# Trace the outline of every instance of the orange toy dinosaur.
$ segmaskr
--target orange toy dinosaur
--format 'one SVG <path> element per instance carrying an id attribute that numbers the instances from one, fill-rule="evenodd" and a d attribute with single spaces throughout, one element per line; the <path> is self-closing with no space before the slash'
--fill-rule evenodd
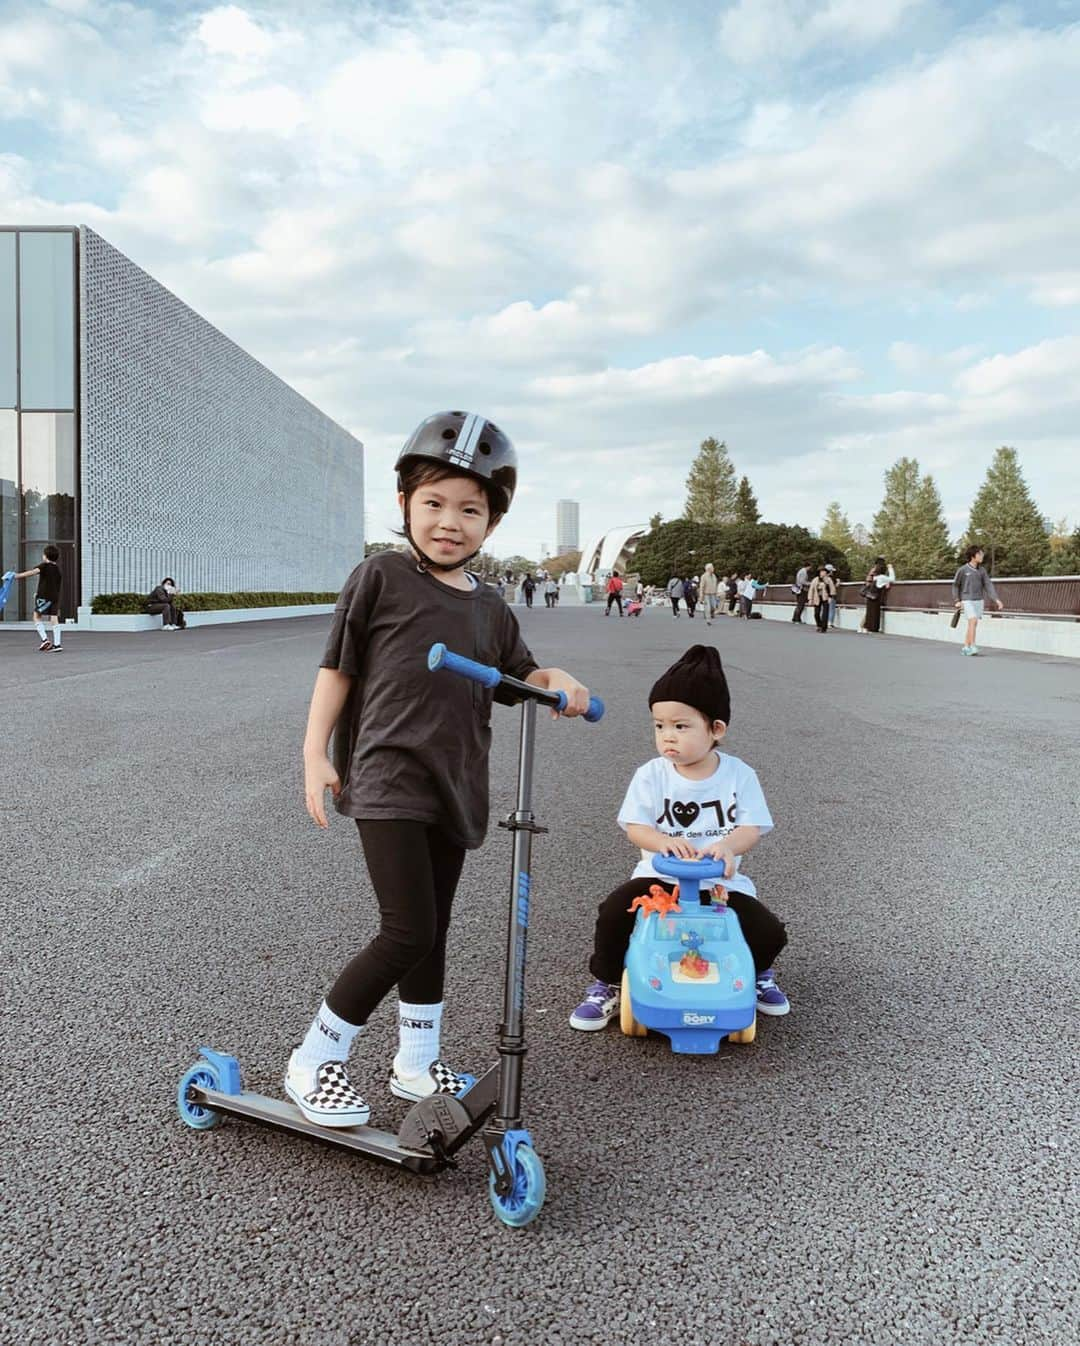
<path id="1" fill-rule="evenodd" d="M 662 916 L 674 913 L 681 913 L 682 909 L 678 904 L 679 890 L 677 885 L 673 892 L 669 892 L 658 884 L 653 884 L 650 889 L 648 894 L 636 897 L 628 910 L 633 913 L 640 908 L 646 917 L 654 912 Z"/>

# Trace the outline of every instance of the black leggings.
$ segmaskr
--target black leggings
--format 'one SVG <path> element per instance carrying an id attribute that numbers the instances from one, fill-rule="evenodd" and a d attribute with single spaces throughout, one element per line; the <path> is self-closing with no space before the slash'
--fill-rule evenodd
<path id="1" fill-rule="evenodd" d="M 365 857 L 380 909 L 380 930 L 374 939 L 346 965 L 325 998 L 331 1010 L 350 1024 L 362 1025 L 396 983 L 402 1001 L 415 1004 L 439 1004 L 443 998 L 446 941 L 454 895 L 466 852 L 436 826 L 417 821 L 357 820 Z"/>
<path id="2" fill-rule="evenodd" d="M 605 611 L 605 615 L 609 614 L 613 604 L 617 605 L 620 617 L 623 615 L 622 595 L 621 592 L 610 592 L 607 596 L 607 603 Z"/>
<path id="3" fill-rule="evenodd" d="M 628 910 L 635 897 L 645 895 L 658 879 L 645 877 L 630 880 L 615 890 L 600 904 L 594 938 L 594 952 L 589 964 L 590 973 L 595 977 L 610 984 L 620 983 L 626 952 L 637 917 Z M 787 942 L 785 926 L 772 912 L 755 898 L 743 893 L 728 891 L 728 904 L 738 917 L 741 929 L 753 956 L 756 971 L 760 972 L 770 967 Z M 676 885 L 665 881 L 659 884 L 670 893 Z"/>

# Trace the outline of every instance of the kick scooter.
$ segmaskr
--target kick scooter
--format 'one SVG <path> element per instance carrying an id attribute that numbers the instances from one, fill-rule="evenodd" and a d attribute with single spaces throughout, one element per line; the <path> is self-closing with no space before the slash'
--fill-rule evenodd
<path id="1" fill-rule="evenodd" d="M 425 1175 L 455 1166 L 452 1155 L 481 1130 L 489 1165 L 489 1196 L 497 1216 L 508 1226 L 523 1227 L 538 1215 L 545 1196 L 545 1173 L 521 1117 L 522 1060 L 526 1052 L 524 1033 L 524 981 L 531 882 L 532 835 L 548 831 L 536 823 L 532 808 L 532 783 L 537 704 L 564 710 L 566 693 L 545 691 L 451 652 L 440 642 L 429 650 L 428 667 L 433 672 L 443 669 L 490 687 L 507 689 L 521 698 L 517 807 L 500 825 L 513 835 L 513 852 L 502 1020 L 498 1030 L 498 1062 L 455 1095 L 435 1094 L 411 1106 L 396 1135 L 368 1126 L 332 1128 L 309 1123 L 291 1102 L 245 1091 L 236 1058 L 204 1047 L 197 1062 L 182 1076 L 176 1097 L 181 1120 L 195 1130 L 211 1129 L 226 1115 L 252 1121 Z M 593 696 L 585 719 L 594 723 L 604 715 L 603 701 Z"/>

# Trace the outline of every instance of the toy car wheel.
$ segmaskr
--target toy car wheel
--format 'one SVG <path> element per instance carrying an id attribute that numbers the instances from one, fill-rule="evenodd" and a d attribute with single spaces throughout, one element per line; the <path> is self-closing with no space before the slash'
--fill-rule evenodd
<path id="1" fill-rule="evenodd" d="M 508 1226 L 516 1228 L 523 1227 L 533 1220 L 539 1212 L 546 1194 L 546 1180 L 541 1160 L 531 1146 L 519 1143 L 514 1152 L 513 1186 L 508 1194 L 500 1195 L 496 1190 L 496 1177 L 493 1172 L 489 1173 L 489 1195 L 494 1210 L 499 1219 Z"/>
<path id="2" fill-rule="evenodd" d="M 624 969 L 621 985 L 620 1016 L 620 1027 L 623 1034 L 628 1036 L 643 1037 L 647 1035 L 647 1028 L 641 1024 L 634 1018 L 632 1004 L 629 989 L 629 979 L 628 972 Z"/>
<path id="3" fill-rule="evenodd" d="M 748 1044 L 754 1042 L 756 1035 L 756 1017 L 747 1028 L 729 1034 L 729 1040 L 735 1043 Z"/>
<path id="4" fill-rule="evenodd" d="M 220 1114 L 194 1101 L 190 1096 L 191 1087 L 220 1090 L 221 1082 L 217 1068 L 203 1058 L 187 1071 L 180 1081 L 177 1093 L 177 1103 L 180 1119 L 191 1128 L 199 1130 L 208 1130 L 218 1125 L 222 1119 Z"/>

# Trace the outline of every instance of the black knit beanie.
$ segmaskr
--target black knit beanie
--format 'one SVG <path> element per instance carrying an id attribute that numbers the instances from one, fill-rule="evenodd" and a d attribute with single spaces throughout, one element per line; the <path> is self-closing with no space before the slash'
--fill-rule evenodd
<path id="1" fill-rule="evenodd" d="M 649 705 L 666 701 L 680 702 L 700 711 L 711 725 L 715 719 L 730 724 L 731 706 L 729 689 L 719 655 L 714 647 L 699 644 L 692 647 L 656 681 L 649 694 Z"/>

